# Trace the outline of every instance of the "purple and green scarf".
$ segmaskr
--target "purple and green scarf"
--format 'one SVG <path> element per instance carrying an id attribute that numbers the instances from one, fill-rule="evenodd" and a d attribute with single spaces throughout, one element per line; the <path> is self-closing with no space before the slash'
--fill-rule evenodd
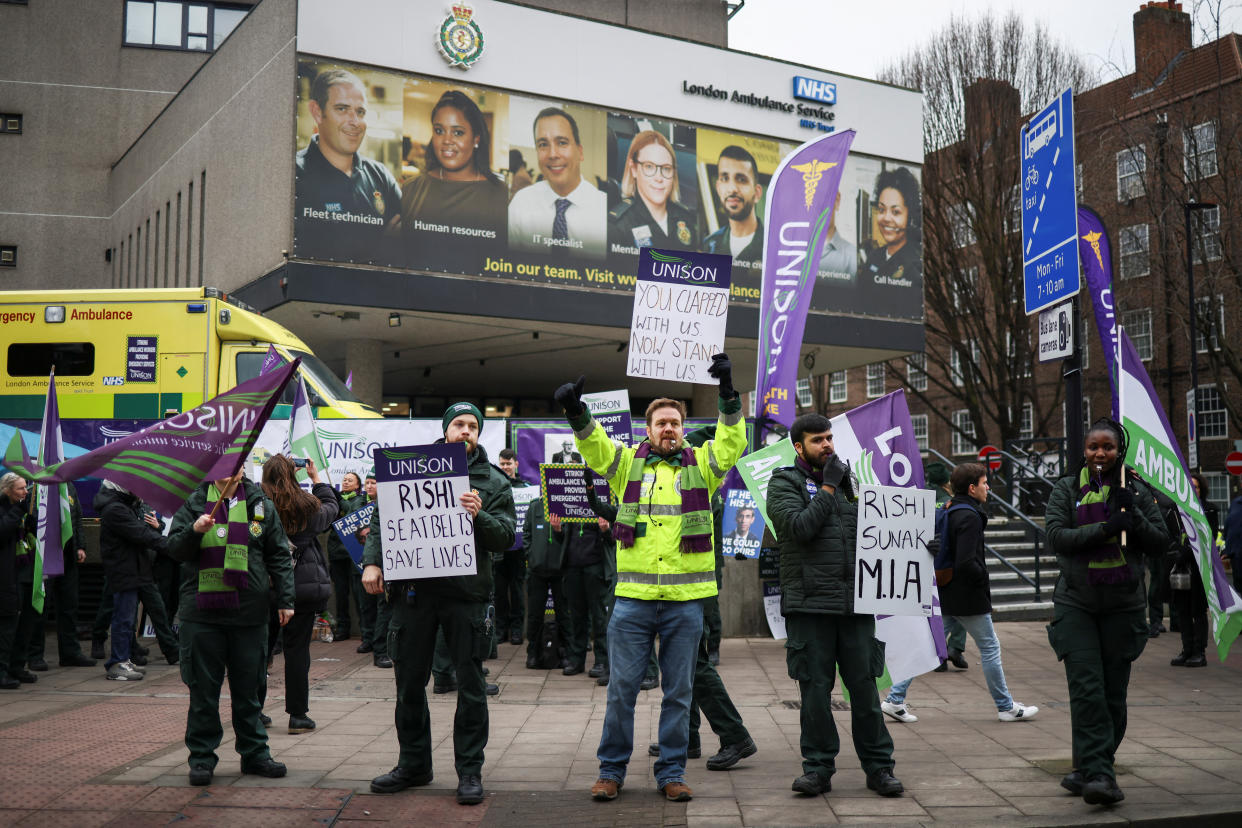
<path id="1" fill-rule="evenodd" d="M 244 496 L 238 496 L 228 508 L 227 523 L 218 523 L 205 533 L 201 542 L 196 603 L 198 609 L 236 609 L 240 607 L 239 589 L 245 588 L 249 581 L 248 546 L 250 529 L 248 524 L 247 505 Z M 221 495 L 213 483 L 208 490 L 207 514 L 212 513 Z"/>
<path id="2" fill-rule="evenodd" d="M 681 541 L 680 548 L 683 553 L 700 553 L 712 551 L 713 521 L 708 490 L 692 449 L 687 446 L 680 451 L 681 475 Z M 637 519 L 639 515 L 643 477 L 653 446 L 648 442 L 643 442 L 637 449 L 629 468 L 629 473 L 617 517 L 612 529 L 614 537 L 623 548 L 630 548 L 635 544 Z"/>
<path id="3" fill-rule="evenodd" d="M 1118 542 L 1118 537 L 1106 538 L 1104 543 L 1096 547 L 1089 553 L 1088 572 L 1089 585 L 1122 584 L 1133 579 L 1123 551 Z M 1112 484 L 1106 484 L 1099 478 L 1092 480 L 1088 469 L 1084 466 L 1079 477 L 1080 491 L 1076 510 L 1077 526 L 1083 526 L 1106 522 L 1110 516 L 1108 501 Z"/>

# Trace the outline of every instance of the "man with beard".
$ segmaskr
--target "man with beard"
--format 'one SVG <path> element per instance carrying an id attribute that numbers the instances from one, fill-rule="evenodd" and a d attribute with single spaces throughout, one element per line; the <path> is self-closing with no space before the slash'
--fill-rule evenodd
<path id="1" fill-rule="evenodd" d="M 684 778 L 688 747 L 688 725 L 695 664 L 703 632 L 702 600 L 717 593 L 710 498 L 746 448 L 746 434 L 740 399 L 731 382 L 731 365 L 726 354 L 714 355 L 709 374 L 719 382 L 718 421 L 714 439 L 692 449 L 684 441 L 685 406 L 678 400 L 658 398 L 646 410 L 647 440 L 632 448 L 610 439 L 580 400 L 585 379 L 559 387 L 555 394 L 573 428 L 578 449 L 590 467 L 607 480 L 620 505 L 612 530 L 617 543 L 616 599 L 607 630 L 610 674 L 605 717 L 598 755 L 601 770 L 590 794 L 597 800 L 614 800 L 623 784 L 633 748 L 634 707 L 656 636 L 660 638 L 659 659 L 663 694 L 658 733 L 659 757 L 653 768 L 659 790 L 671 801 L 689 801 L 693 795 Z"/>
<path id="2" fill-rule="evenodd" d="M 893 775 L 893 742 L 886 728 L 875 681 L 885 671 L 884 645 L 875 638 L 875 616 L 854 613 L 853 588 L 855 583 L 857 506 L 846 462 L 835 454 L 830 420 L 819 414 L 806 414 L 794 420 L 789 433 L 797 455 L 795 465 L 774 470 L 768 489 L 768 516 L 780 543 L 781 602 L 787 630 L 786 656 L 789 676 L 798 682 L 801 693 L 801 747 L 804 774 L 793 781 L 792 790 L 812 797 L 829 792 L 840 742 L 830 705 L 830 695 L 838 668 L 849 692 L 853 743 L 870 789 L 884 796 L 899 796 L 905 788 Z"/>
<path id="3" fill-rule="evenodd" d="M 371 781 L 372 793 L 394 793 L 409 787 L 429 784 L 433 779 L 431 727 L 425 689 L 432 670 L 437 631 L 442 630 L 451 662 L 456 668 L 458 696 L 453 728 L 455 766 L 459 779 L 456 794 L 458 804 L 480 804 L 484 798 L 481 775 L 489 724 L 482 660 L 492 646 L 491 625 L 486 613 L 492 586 L 492 560 L 512 545 L 515 537 L 515 511 L 508 477 L 488 461 L 486 450 L 477 442 L 484 419 L 478 407 L 465 401 L 450 405 L 442 419 L 444 442 L 466 444 L 471 490 L 461 493 L 458 500 L 473 520 L 476 549 L 476 574 L 393 582 L 387 584 L 392 613 L 389 625 L 390 656 L 394 665 L 397 689 L 395 721 L 400 749 L 397 767 Z M 385 588 L 382 565 L 383 548 L 379 507 L 373 514 L 363 557 L 363 586 L 370 594 L 380 594 Z"/>
<path id="4" fill-rule="evenodd" d="M 706 238 L 704 248 L 706 252 L 730 255 L 735 259 L 748 264 L 761 262 L 763 243 L 762 223 L 754 209 L 763 192 L 763 186 L 758 183 L 756 161 L 748 151 L 736 145 L 729 145 L 723 149 L 717 162 L 716 191 L 728 219 L 727 223 Z"/>

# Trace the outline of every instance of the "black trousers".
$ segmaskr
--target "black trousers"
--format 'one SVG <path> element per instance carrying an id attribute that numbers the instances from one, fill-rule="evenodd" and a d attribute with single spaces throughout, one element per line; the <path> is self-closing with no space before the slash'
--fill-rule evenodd
<path id="1" fill-rule="evenodd" d="M 12 640 L 7 650 L 8 670 L 10 675 L 14 675 L 24 669 L 27 663 L 36 630 L 41 630 L 43 617 L 42 613 L 35 610 L 32 604 L 33 590 L 32 583 L 18 583 L 20 606 L 20 614 L 17 619 Z"/>
<path id="2" fill-rule="evenodd" d="M 566 604 L 563 589 L 563 577 L 559 574 L 554 576 L 540 575 L 532 572 L 527 575 L 527 650 L 528 656 L 536 656 L 539 652 L 539 644 L 549 588 L 552 593 L 554 609 L 562 635 L 563 642 L 565 611 Z"/>
<path id="3" fill-rule="evenodd" d="M 62 664 L 68 659 L 83 655 L 77 636 L 76 620 L 79 602 L 79 580 L 77 563 L 70 564 L 67 556 L 64 575 L 46 580 L 47 598 L 53 602 L 55 607 L 58 656 Z M 45 660 L 47 605 L 44 614 L 36 622 L 28 657 L 28 661 Z"/>
<path id="4" fill-rule="evenodd" d="M 493 563 L 495 587 L 496 628 L 510 636 L 515 632 L 521 636 L 525 612 L 525 599 L 526 563 L 524 551 L 520 549 L 505 551 L 501 559 Z"/>
<path id="5" fill-rule="evenodd" d="M 745 741 L 749 734 L 716 669 L 709 660 L 708 633 L 706 627 L 699 643 L 699 649 L 694 671 L 692 703 L 690 713 L 688 746 L 692 749 L 700 747 L 699 729 L 701 720 L 700 711 L 714 733 L 718 736 L 722 748 Z"/>
<path id="6" fill-rule="evenodd" d="M 315 621 L 319 613 L 310 608 L 304 609 L 298 608 L 283 629 L 283 645 L 285 688 L 286 695 L 285 710 L 292 716 L 305 716 L 309 708 L 309 682 L 310 644 Z"/>
<path id="7" fill-rule="evenodd" d="M 1197 568 L 1192 566 L 1191 590 L 1170 590 L 1178 622 L 1182 645 L 1182 652 L 1189 656 L 1205 654 L 1208 636 L 1207 600 L 1205 590 Z"/>

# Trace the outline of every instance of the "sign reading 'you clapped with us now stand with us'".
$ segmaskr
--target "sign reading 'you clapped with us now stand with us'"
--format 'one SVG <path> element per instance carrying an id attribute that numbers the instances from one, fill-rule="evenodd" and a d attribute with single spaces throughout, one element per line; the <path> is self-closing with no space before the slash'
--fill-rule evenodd
<path id="1" fill-rule="evenodd" d="M 627 354 L 627 376 L 715 385 L 716 380 L 708 374 L 712 355 L 723 352 L 731 281 L 731 256 L 642 248 L 636 281 L 631 331 Z"/>

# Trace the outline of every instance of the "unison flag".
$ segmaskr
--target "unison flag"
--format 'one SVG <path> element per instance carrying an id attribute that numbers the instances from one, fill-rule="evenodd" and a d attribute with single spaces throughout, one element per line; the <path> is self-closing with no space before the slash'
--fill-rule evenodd
<path id="1" fill-rule="evenodd" d="M 40 483 L 62 483 L 89 476 L 110 479 L 166 514 L 175 513 L 201 481 L 228 478 L 241 468 L 284 389 L 301 361 L 295 360 L 284 367 L 248 381 L 190 411 L 179 414 L 88 453 L 47 466 L 31 461 L 17 430 L 6 454 L 5 465 Z"/>
<path id="2" fill-rule="evenodd" d="M 1124 330 L 1119 330 L 1117 356 L 1120 420 L 1129 434 L 1126 462 L 1141 473 L 1143 481 L 1171 498 L 1177 506 L 1207 597 L 1209 615 L 1219 658 L 1225 660 L 1232 643 L 1242 631 L 1242 600 L 1229 584 L 1219 557 L 1214 551 L 1213 538 L 1199 499 L 1196 495 L 1177 441 L 1139 357 Z"/>
<path id="3" fill-rule="evenodd" d="M 1079 257 L 1092 300 L 1095 320 L 1109 377 L 1112 395 L 1112 411 L 1118 411 L 1116 351 L 1117 335 L 1115 308 L 1111 287 L 1112 279 L 1111 249 L 1106 227 L 1100 217 L 1091 209 L 1079 205 L 1077 210 Z"/>
<path id="4" fill-rule="evenodd" d="M 855 131 L 847 130 L 818 138 L 802 145 L 782 161 L 770 181 L 767 199 L 755 404 L 758 424 L 774 421 L 788 428 L 796 413 L 796 382 L 805 324 L 820 259 L 831 222 L 836 196 Z M 757 430 L 757 440 L 762 443 L 763 427 Z"/>
<path id="5" fill-rule="evenodd" d="M 290 418 L 289 444 L 292 455 L 311 459 L 328 481 L 326 460 L 318 440 L 312 409 L 303 378 L 299 376 Z M 300 471 L 298 477 L 304 477 L 306 472 Z"/>
<path id="6" fill-rule="evenodd" d="M 63 549 L 73 532 L 70 514 L 69 497 L 66 483 L 46 486 L 35 486 L 37 523 L 33 583 L 32 606 L 41 613 L 45 597 L 44 578 L 64 575 Z M 40 464 L 45 466 L 60 462 L 64 456 L 53 368 L 50 375 L 37 457 Z"/>

